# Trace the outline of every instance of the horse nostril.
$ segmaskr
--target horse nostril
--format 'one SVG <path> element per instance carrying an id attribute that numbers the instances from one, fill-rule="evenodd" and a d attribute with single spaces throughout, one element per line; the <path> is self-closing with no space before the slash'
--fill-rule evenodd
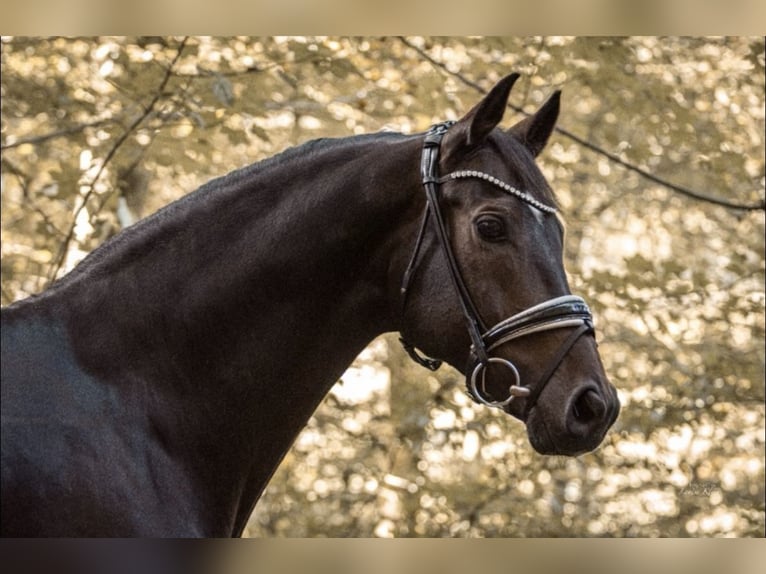
<path id="1" fill-rule="evenodd" d="M 592 422 L 600 420 L 604 417 L 606 410 L 606 404 L 596 390 L 590 387 L 579 394 L 571 404 L 570 413 L 571 413 L 570 424 L 570 431 L 576 434 L 587 432 L 587 428 Z"/>

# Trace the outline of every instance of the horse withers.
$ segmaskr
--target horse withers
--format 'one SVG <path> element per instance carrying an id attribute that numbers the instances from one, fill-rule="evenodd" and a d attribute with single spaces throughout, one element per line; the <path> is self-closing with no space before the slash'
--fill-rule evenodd
<path id="1" fill-rule="evenodd" d="M 465 373 L 468 392 L 479 402 L 524 420 L 531 445 L 542 454 L 576 455 L 596 448 L 617 416 L 619 404 L 600 362 L 587 303 L 570 293 L 562 261 L 563 233 L 553 193 L 534 161 L 547 142 L 558 116 L 560 96 L 556 93 L 535 113 L 506 130 L 498 128 L 517 74 L 504 78 L 459 121 L 439 124 L 423 135 L 377 134 L 310 142 L 212 181 L 112 238 L 45 292 L 2 309 L 2 536 L 239 536 L 268 480 L 324 395 L 367 343 L 382 332 L 399 331 L 411 357 L 432 370 L 443 360 Z"/>

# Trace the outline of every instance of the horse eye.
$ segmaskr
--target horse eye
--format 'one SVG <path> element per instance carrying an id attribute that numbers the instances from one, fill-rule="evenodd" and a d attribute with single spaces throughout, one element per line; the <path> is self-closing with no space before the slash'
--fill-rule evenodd
<path id="1" fill-rule="evenodd" d="M 498 217 L 494 216 L 482 216 L 476 222 L 476 226 L 479 233 L 483 238 L 489 241 L 500 241 L 506 238 L 506 230 L 504 221 Z"/>

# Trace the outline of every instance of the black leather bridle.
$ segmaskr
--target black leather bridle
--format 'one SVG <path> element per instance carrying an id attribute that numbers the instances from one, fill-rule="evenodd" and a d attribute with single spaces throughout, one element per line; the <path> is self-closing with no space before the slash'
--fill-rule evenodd
<path id="1" fill-rule="evenodd" d="M 429 220 L 433 220 L 436 236 L 447 261 L 452 284 L 457 294 L 471 341 L 471 367 L 468 371 L 467 380 L 469 394 L 478 402 L 493 407 L 504 408 L 517 397 L 525 397 L 524 419 L 567 354 L 581 336 L 594 333 L 592 315 L 583 298 L 568 295 L 552 298 L 510 317 L 487 329 L 463 279 L 450 242 L 439 200 L 439 188 L 445 181 L 472 178 L 484 180 L 544 212 L 555 213 L 555 209 L 502 181 L 483 172 L 471 170 L 455 171 L 440 178 L 438 171 L 440 144 L 453 122 L 443 122 L 432 127 L 425 136 L 421 159 L 421 175 L 426 195 L 426 206 L 413 253 L 404 274 L 401 289 L 403 312 L 406 305 L 409 289 Z M 575 328 L 559 349 L 537 384 L 531 388 L 522 384 L 520 375 L 514 364 L 507 359 L 490 356 L 493 350 L 510 341 L 538 332 L 571 327 Z M 508 397 L 503 400 L 494 400 L 486 389 L 486 373 L 492 363 L 507 368 L 515 378 L 508 390 Z M 402 337 L 400 341 L 412 359 L 429 370 L 437 370 L 441 365 L 441 361 L 422 356 Z"/>

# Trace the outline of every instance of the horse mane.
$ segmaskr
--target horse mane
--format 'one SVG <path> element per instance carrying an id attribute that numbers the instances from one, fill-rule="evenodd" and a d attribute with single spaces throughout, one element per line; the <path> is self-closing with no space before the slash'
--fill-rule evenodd
<path id="1" fill-rule="evenodd" d="M 215 197 L 209 194 L 223 194 L 227 190 L 239 190 L 246 186 L 256 190 L 262 187 L 259 180 L 294 164 L 298 161 L 309 162 L 329 153 L 340 152 L 353 148 L 358 153 L 361 145 L 369 145 L 400 140 L 409 136 L 396 132 L 378 132 L 334 138 L 321 138 L 313 139 L 289 148 L 276 154 L 211 179 L 197 188 L 126 228 L 87 254 L 69 273 L 58 279 L 46 291 L 15 303 L 14 307 L 25 301 L 39 300 L 60 290 L 99 268 L 101 264 L 119 252 L 126 250 L 140 251 L 145 242 L 148 229 L 154 231 L 167 225 L 173 227 L 175 221 L 180 225 L 183 219 L 182 214 L 188 211 L 205 196 Z"/>

